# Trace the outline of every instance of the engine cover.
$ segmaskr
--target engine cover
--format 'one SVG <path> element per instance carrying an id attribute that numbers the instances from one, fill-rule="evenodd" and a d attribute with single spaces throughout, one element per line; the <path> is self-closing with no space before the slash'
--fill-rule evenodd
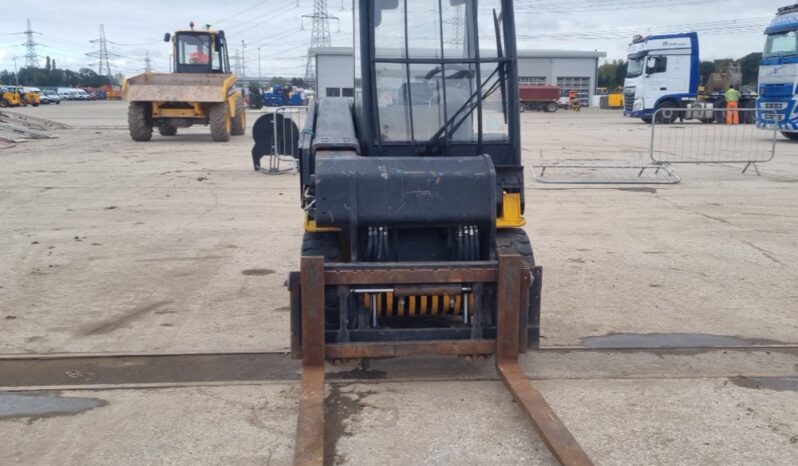
<path id="1" fill-rule="evenodd" d="M 338 152 L 324 154 L 317 153 L 315 160 L 315 218 L 319 226 L 345 228 L 355 225 L 415 226 L 475 224 L 494 224 L 496 215 L 496 171 L 489 156 L 443 157 L 370 157 Z"/>

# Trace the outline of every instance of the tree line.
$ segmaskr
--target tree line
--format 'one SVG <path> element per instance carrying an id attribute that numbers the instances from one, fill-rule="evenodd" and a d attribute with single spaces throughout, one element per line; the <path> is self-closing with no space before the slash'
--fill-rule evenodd
<path id="1" fill-rule="evenodd" d="M 106 85 L 119 85 L 124 80 L 124 76 L 120 74 L 111 77 L 100 75 L 90 68 L 81 68 L 77 72 L 69 69 L 57 68 L 56 61 L 46 57 L 46 63 L 44 68 L 36 67 L 22 67 L 16 73 L 6 70 L 0 71 L 0 84 L 9 85 L 17 85 L 39 87 L 100 87 Z"/>
<path id="2" fill-rule="evenodd" d="M 736 62 L 740 64 L 743 86 L 755 88 L 757 84 L 759 68 L 762 54 L 757 52 L 751 53 L 737 60 L 729 58 L 710 61 L 701 61 L 700 65 L 701 81 L 702 85 L 706 83 L 711 73 L 724 71 L 730 63 Z M 598 87 L 603 87 L 612 90 L 623 86 L 628 64 L 625 60 L 613 60 L 605 63 L 598 68 Z"/>

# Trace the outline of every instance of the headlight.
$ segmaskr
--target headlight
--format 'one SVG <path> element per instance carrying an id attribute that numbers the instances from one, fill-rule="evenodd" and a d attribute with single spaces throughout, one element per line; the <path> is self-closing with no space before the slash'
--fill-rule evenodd
<path id="1" fill-rule="evenodd" d="M 639 111 L 644 109 L 644 100 L 642 99 L 638 99 L 634 101 L 633 110 L 635 111 Z"/>

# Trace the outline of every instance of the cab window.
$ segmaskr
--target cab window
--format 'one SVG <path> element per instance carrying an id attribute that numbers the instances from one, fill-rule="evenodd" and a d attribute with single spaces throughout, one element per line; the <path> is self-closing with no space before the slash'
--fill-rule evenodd
<path id="1" fill-rule="evenodd" d="M 184 65 L 210 65 L 212 56 L 211 47 L 211 35 L 205 35 L 181 34 L 177 36 L 178 45 L 178 63 Z"/>
<path id="2" fill-rule="evenodd" d="M 667 57 L 661 56 L 652 56 L 647 59 L 646 68 L 646 74 L 652 74 L 664 72 L 667 70 Z"/>

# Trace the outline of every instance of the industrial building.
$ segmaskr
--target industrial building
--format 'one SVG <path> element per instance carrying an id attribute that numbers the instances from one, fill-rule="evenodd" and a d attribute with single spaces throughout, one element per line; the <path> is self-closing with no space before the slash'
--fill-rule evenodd
<path id="1" fill-rule="evenodd" d="M 578 91 L 583 106 L 589 106 L 596 91 L 599 59 L 607 56 L 605 52 L 591 51 L 547 50 L 518 50 L 519 84 L 546 84 L 559 86 L 564 96 L 571 89 Z M 313 48 L 309 51 L 315 58 L 317 77 L 316 91 L 318 96 L 351 96 L 353 89 L 354 58 L 351 47 L 327 47 L 325 48 Z"/>

